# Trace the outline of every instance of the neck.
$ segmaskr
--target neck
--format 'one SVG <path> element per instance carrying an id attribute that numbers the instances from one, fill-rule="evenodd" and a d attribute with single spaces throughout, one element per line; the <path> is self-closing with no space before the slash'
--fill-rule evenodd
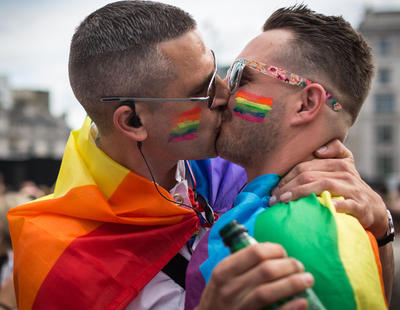
<path id="1" fill-rule="evenodd" d="M 295 165 L 302 162 L 314 159 L 313 152 L 323 144 L 317 140 L 312 141 L 309 139 L 304 139 L 299 135 L 294 137 L 274 148 L 274 150 L 267 154 L 264 153 L 253 160 L 251 165 L 245 167 L 248 177 L 249 182 L 261 175 L 266 174 L 276 174 L 283 176 L 289 172 Z"/>
<path id="2" fill-rule="evenodd" d="M 280 139 L 278 145 L 266 153 L 260 154 L 253 159 L 248 167 L 245 167 L 249 181 L 263 174 L 274 173 L 283 176 L 288 173 L 291 169 L 299 163 L 315 159 L 314 152 L 319 148 L 335 138 L 343 139 L 348 129 L 347 123 L 340 123 L 340 119 L 321 116 L 316 119 L 302 126 L 289 126 L 285 134 L 280 135 Z M 331 111 L 326 110 L 328 114 Z"/>
<path id="3" fill-rule="evenodd" d="M 153 182 L 150 172 L 135 142 L 129 141 L 120 142 L 116 143 L 117 140 L 112 138 L 101 138 L 99 148 L 116 162 L 137 174 Z M 159 154 L 153 151 L 144 143 L 141 149 L 144 156 L 150 168 L 156 183 L 168 191 L 176 184 L 175 176 L 177 164 L 177 160 L 165 158 L 165 154 Z"/>

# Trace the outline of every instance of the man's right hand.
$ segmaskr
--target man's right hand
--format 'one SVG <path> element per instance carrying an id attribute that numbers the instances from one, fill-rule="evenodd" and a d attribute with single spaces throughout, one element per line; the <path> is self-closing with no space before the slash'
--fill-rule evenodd
<path id="1" fill-rule="evenodd" d="M 293 296 L 312 286 L 314 282 L 312 275 L 304 272 L 304 266 L 296 259 L 287 257 L 286 252 L 282 246 L 272 243 L 260 243 L 245 248 L 227 257 L 218 264 L 213 271 L 211 278 L 202 295 L 201 301 L 196 310 L 206 310 L 210 309 L 217 310 L 237 310 L 241 309 L 246 310 L 256 310 L 273 304 L 280 300 Z M 286 303 L 278 309 L 284 310 L 293 309 L 307 309 L 307 301 L 303 298 L 298 298 Z"/>

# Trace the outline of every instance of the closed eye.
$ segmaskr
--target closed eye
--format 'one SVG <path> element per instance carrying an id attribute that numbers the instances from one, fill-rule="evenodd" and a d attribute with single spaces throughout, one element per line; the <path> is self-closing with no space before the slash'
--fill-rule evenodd
<path id="1" fill-rule="evenodd" d="M 245 69 L 240 80 L 239 86 L 242 86 L 250 82 L 251 82 L 252 78 L 252 72 L 247 72 L 249 71 Z"/>
<path id="2" fill-rule="evenodd" d="M 203 97 L 207 96 L 207 90 L 213 73 L 210 74 L 210 75 L 206 77 L 206 79 L 199 85 L 193 88 L 190 92 L 189 96 L 194 97 Z"/>

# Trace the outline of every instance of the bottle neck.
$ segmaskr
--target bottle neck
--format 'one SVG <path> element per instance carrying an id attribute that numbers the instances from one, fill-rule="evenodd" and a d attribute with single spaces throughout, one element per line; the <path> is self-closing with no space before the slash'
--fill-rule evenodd
<path id="1" fill-rule="evenodd" d="M 232 253 L 236 252 L 244 248 L 253 244 L 256 244 L 257 242 L 254 238 L 247 233 L 243 232 L 235 237 L 232 241 L 229 247 L 231 252 Z"/>

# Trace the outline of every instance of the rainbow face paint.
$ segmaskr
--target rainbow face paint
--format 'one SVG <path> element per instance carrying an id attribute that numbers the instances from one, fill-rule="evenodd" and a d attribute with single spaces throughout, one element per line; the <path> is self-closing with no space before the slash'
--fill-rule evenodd
<path id="1" fill-rule="evenodd" d="M 265 97 L 242 91 L 238 91 L 236 95 L 236 103 L 233 110 L 235 115 L 248 121 L 261 123 L 264 122 L 265 116 L 271 111 L 272 107 L 273 98 Z"/>
<path id="2" fill-rule="evenodd" d="M 201 113 L 201 109 L 198 107 L 196 107 L 179 115 L 175 123 L 175 126 L 170 133 L 169 142 L 176 142 L 195 139 L 199 136 L 196 133 L 198 129 L 200 123 Z"/>

